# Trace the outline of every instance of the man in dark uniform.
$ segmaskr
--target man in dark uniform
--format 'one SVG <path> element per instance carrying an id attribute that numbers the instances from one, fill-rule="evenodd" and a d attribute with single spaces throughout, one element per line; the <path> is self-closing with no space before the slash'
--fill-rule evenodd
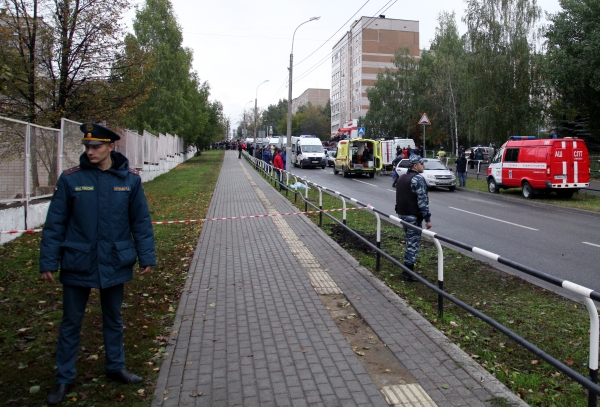
<path id="1" fill-rule="evenodd" d="M 427 183 L 421 174 L 424 170 L 424 161 L 419 155 L 414 155 L 409 158 L 409 163 L 410 167 L 406 173 L 400 176 L 396 184 L 396 212 L 404 222 L 414 225 L 422 229 L 422 221 L 425 220 L 427 229 L 432 228 L 431 217 L 429 210 Z M 404 226 L 406 237 L 406 250 L 404 256 L 404 264 L 408 269 L 413 270 L 416 262 L 420 244 L 421 235 L 420 231 Z M 401 278 L 406 281 L 417 281 L 414 277 L 403 270 Z"/>
<path id="2" fill-rule="evenodd" d="M 57 371 L 55 377 L 55 384 L 45 401 L 51 405 L 62 402 L 76 376 L 75 364 L 78 353 L 82 321 L 91 288 L 99 289 L 103 319 L 103 331 L 105 351 L 105 370 L 108 378 L 127 384 L 140 383 L 142 378 L 129 372 L 125 368 L 121 307 L 123 299 L 124 283 L 133 279 L 133 267 L 137 258 L 143 274 L 148 273 L 156 263 L 153 228 L 139 173 L 130 167 L 126 156 L 114 151 L 115 141 L 121 139 L 118 134 L 107 128 L 95 123 L 83 123 L 80 128 L 84 134 L 82 141 L 86 150 L 80 157 L 80 165 L 67 170 L 59 177 L 44 226 L 40 250 L 40 273 L 43 280 L 54 282 L 53 273 L 60 269 L 60 281 L 63 285 L 63 317 L 60 328 L 56 354 Z"/>

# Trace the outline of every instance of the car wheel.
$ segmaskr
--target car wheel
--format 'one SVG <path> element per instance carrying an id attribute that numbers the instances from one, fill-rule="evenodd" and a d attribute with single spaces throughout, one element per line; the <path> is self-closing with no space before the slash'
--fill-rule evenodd
<path id="1" fill-rule="evenodd" d="M 374 178 L 375 172 L 373 171 L 369 173 L 369 177 L 372 178 Z"/>
<path id="2" fill-rule="evenodd" d="M 489 178 L 488 181 L 488 191 L 491 193 L 499 193 L 499 189 L 494 178 Z"/>
<path id="3" fill-rule="evenodd" d="M 320 167 L 324 170 L 326 167 L 324 166 Z"/>
<path id="4" fill-rule="evenodd" d="M 529 199 L 533 198 L 534 193 L 534 189 L 532 187 L 529 182 L 525 181 L 522 186 L 522 195 L 525 199 Z"/>
<path id="5" fill-rule="evenodd" d="M 348 178 L 349 176 L 348 170 L 347 172 L 343 167 L 342 172 L 343 170 L 343 176 L 344 178 Z"/>
<path id="6" fill-rule="evenodd" d="M 300 168 L 303 169 L 305 168 L 304 165 L 303 161 L 301 161 L 300 164 Z"/>
<path id="7" fill-rule="evenodd" d="M 449 191 L 454 191 L 456 187 L 457 186 L 450 186 L 449 189 Z"/>
<path id="8" fill-rule="evenodd" d="M 334 175 L 338 175 L 339 174 L 339 170 L 336 169 L 334 165 L 333 170 Z"/>

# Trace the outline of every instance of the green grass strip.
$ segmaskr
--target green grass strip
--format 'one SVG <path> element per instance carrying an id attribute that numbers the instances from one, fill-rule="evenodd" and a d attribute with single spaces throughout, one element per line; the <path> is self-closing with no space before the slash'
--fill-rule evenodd
<path id="1" fill-rule="evenodd" d="M 125 285 L 125 297 L 123 308 L 125 332 L 126 366 L 133 372 L 143 377 L 146 381 L 136 386 L 121 385 L 107 380 L 104 375 L 104 353 L 102 333 L 102 321 L 98 291 L 92 290 L 83 324 L 81 344 L 77 366 L 78 373 L 75 385 L 64 405 L 91 406 L 150 406 L 161 360 L 166 344 L 170 341 L 173 319 L 203 223 L 155 225 L 157 265 L 150 274 L 143 276 L 135 274 L 133 281 Z M 44 400 L 54 381 L 54 357 L 62 311 L 62 285 L 44 282 L 39 279 L 38 264 L 40 234 L 26 234 L 0 247 L 0 354 L 0 399 L 3 405 L 27 406 L 44 405 Z M 144 185 L 153 221 L 167 221 L 205 218 L 223 160 L 224 150 L 203 153 Z"/>

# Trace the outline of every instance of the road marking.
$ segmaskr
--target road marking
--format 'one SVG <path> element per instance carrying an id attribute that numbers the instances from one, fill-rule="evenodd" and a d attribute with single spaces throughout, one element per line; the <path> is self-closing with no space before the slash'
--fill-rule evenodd
<path id="1" fill-rule="evenodd" d="M 372 186 L 377 187 L 378 187 L 378 186 L 367 182 L 354 179 L 353 181 L 358 182 Z"/>
<path id="2" fill-rule="evenodd" d="M 470 198 L 469 197 L 469 201 L 475 202 L 479 202 L 487 204 L 501 206 L 506 206 L 502 203 L 494 202 L 480 199 Z"/>
<path id="3" fill-rule="evenodd" d="M 600 245 L 588 242 L 583 242 L 581 243 L 589 245 L 591 246 L 598 247 L 600 248 Z"/>
<path id="4" fill-rule="evenodd" d="M 495 218 L 476 213 L 456 208 L 452 207 L 448 208 L 452 209 L 470 214 L 489 219 L 519 227 L 535 231 L 540 231 L 537 229 L 525 226 L 510 222 Z"/>
<path id="5" fill-rule="evenodd" d="M 396 191 L 397 190 L 387 189 L 388 191 L 393 192 L 395 193 Z"/>

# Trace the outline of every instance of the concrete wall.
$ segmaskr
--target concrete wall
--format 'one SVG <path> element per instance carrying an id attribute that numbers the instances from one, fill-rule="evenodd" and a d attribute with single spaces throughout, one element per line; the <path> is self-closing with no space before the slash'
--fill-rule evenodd
<path id="1" fill-rule="evenodd" d="M 184 156 L 178 156 L 161 161 L 158 165 L 145 165 L 143 171 L 141 171 L 142 182 L 148 182 L 159 176 L 168 172 L 181 163 L 193 157 L 195 153 L 190 153 Z M 0 209 L 0 231 L 21 230 L 25 230 L 25 207 L 22 206 L 5 209 Z M 34 200 L 29 206 L 27 225 L 28 229 L 33 229 L 38 228 L 44 223 L 49 205 L 49 201 L 36 204 Z M 0 245 L 15 239 L 23 233 L 17 234 L 0 234 Z"/>

